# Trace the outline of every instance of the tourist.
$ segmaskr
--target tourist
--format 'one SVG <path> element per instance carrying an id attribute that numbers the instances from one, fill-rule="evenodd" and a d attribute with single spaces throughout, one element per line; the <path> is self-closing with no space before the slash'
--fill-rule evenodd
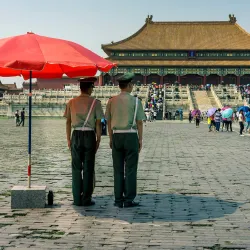
<path id="1" fill-rule="evenodd" d="M 137 191 L 137 171 L 139 155 L 142 148 L 143 121 L 145 117 L 141 101 L 130 95 L 133 89 L 132 79 L 136 76 L 131 73 L 127 73 L 117 79 L 121 92 L 121 93 L 109 100 L 106 109 L 106 118 L 108 122 L 108 128 L 110 140 L 110 147 L 112 150 L 113 165 L 114 173 L 114 187 L 115 201 L 114 206 L 121 208 L 123 207 L 134 207 L 139 205 L 139 203 L 134 201 Z"/>
<path id="2" fill-rule="evenodd" d="M 169 120 L 172 120 L 172 113 L 173 112 L 169 111 L 169 116 L 168 114 Z"/>
<path id="3" fill-rule="evenodd" d="M 222 115 L 221 113 L 221 109 L 219 108 L 215 113 L 214 117 L 215 121 L 216 132 L 219 132 L 220 128 L 221 119 Z"/>
<path id="4" fill-rule="evenodd" d="M 20 126 L 20 119 L 19 110 L 16 110 L 15 115 L 16 126 Z"/>
<path id="5" fill-rule="evenodd" d="M 244 136 L 242 132 L 243 132 L 244 128 L 245 117 L 244 116 L 243 110 L 242 109 L 239 113 L 239 117 L 238 117 L 240 128 L 240 136 Z"/>
<path id="6" fill-rule="evenodd" d="M 196 112 L 195 117 L 196 124 L 196 128 L 198 128 L 200 123 L 200 113 L 198 112 Z"/>
<path id="7" fill-rule="evenodd" d="M 190 110 L 189 115 L 189 123 L 193 122 L 192 121 L 192 112 Z"/>
<path id="8" fill-rule="evenodd" d="M 99 147 L 102 132 L 101 125 L 101 120 L 104 116 L 101 104 L 101 102 L 92 97 L 91 97 L 96 79 L 95 77 L 89 77 L 84 79 L 80 79 L 80 85 L 81 95 L 70 100 L 67 105 L 65 110 L 64 117 L 66 117 L 66 133 L 68 146 L 71 151 L 72 161 L 72 188 L 74 205 L 79 206 L 90 206 L 95 204 L 92 198 L 94 187 L 94 179 L 95 155 Z M 71 136 L 71 128 L 73 128 L 72 138 Z"/>
<path id="9" fill-rule="evenodd" d="M 180 121 L 183 121 L 183 110 L 181 108 L 179 114 L 180 118 Z"/>
<path id="10" fill-rule="evenodd" d="M 19 127 L 22 123 L 22 127 L 24 127 L 25 115 L 25 108 L 23 108 L 21 112 L 21 122 L 20 120 Z"/>
<path id="11" fill-rule="evenodd" d="M 145 109 L 146 121 L 151 122 L 151 112 L 147 109 L 146 111 Z"/>
<path id="12" fill-rule="evenodd" d="M 211 117 L 207 117 L 207 121 L 209 130 L 210 133 L 212 130 L 212 126 Z"/>
<path id="13" fill-rule="evenodd" d="M 210 115 L 211 123 L 211 130 L 214 130 L 215 131 L 216 126 L 214 118 L 214 115 L 212 115 L 211 117 Z"/>
<path id="14" fill-rule="evenodd" d="M 165 113 L 165 119 L 168 120 L 168 116 L 169 112 L 167 110 Z"/>
<path id="15" fill-rule="evenodd" d="M 222 118 L 222 125 L 221 132 L 223 132 L 224 126 L 226 130 L 227 126 L 227 118 Z"/>
<path id="16" fill-rule="evenodd" d="M 155 109 L 153 112 L 153 120 L 156 121 L 157 113 Z"/>
<path id="17" fill-rule="evenodd" d="M 246 132 L 249 132 L 250 134 L 250 109 L 245 115 L 247 125 L 246 128 Z"/>
<path id="18" fill-rule="evenodd" d="M 228 133 L 230 128 L 230 132 L 234 131 L 232 129 L 232 123 L 233 117 L 231 116 L 232 117 L 228 117 L 226 123 L 226 130 Z"/>
<path id="19" fill-rule="evenodd" d="M 107 123 L 105 118 L 102 118 L 101 121 L 102 131 L 102 135 L 107 135 L 107 126 L 106 125 Z"/>

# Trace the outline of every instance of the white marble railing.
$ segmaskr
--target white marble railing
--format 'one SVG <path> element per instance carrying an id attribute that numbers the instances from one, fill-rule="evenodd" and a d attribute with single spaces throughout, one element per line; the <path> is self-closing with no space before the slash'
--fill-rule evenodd
<path id="1" fill-rule="evenodd" d="M 32 93 L 32 101 L 35 103 L 54 103 L 52 102 L 59 103 L 65 103 L 69 100 L 74 97 L 77 97 L 79 94 L 79 90 L 43 90 L 45 91 L 39 90 L 34 90 Z M 105 99 L 118 94 L 120 93 L 119 88 L 115 86 L 106 86 L 102 87 L 96 87 L 91 95 L 97 98 L 103 98 Z M 18 94 L 20 95 L 16 95 L 4 94 L 3 98 L 3 102 L 8 103 L 27 103 L 28 101 L 28 92 L 26 91 L 23 93 Z M 134 90 L 131 94 L 136 94 L 142 98 L 145 98 L 147 95 L 148 87 L 140 86 L 134 88 Z M 137 91 L 137 88 L 139 88 L 139 91 Z"/>
<path id="2" fill-rule="evenodd" d="M 189 107 L 190 110 L 194 110 L 194 105 L 193 100 L 191 96 L 191 91 L 189 87 L 189 85 L 187 85 L 186 90 L 187 88 L 187 93 L 189 105 L 190 109 Z"/>
<path id="3" fill-rule="evenodd" d="M 211 89 L 210 87 L 211 91 L 211 94 L 212 92 L 213 98 L 214 98 L 217 105 L 217 107 L 222 108 L 223 106 L 214 89 L 213 85 L 211 85 Z"/>

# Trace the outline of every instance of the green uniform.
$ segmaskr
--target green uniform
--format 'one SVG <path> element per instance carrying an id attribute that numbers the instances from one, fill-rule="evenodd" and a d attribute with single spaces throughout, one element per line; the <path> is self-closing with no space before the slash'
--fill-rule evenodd
<path id="1" fill-rule="evenodd" d="M 95 123 L 97 119 L 102 119 L 104 116 L 100 101 L 97 100 L 87 95 L 82 95 L 70 100 L 67 105 L 64 115 L 67 118 L 71 118 L 71 123 L 74 130 L 72 134 L 71 141 L 72 169 L 72 188 L 74 203 L 76 205 L 81 205 L 89 202 L 91 199 L 94 187 L 94 169 L 95 161 L 96 139 L 95 133 L 94 131 L 95 127 Z M 89 116 L 87 122 L 86 121 L 91 105 L 92 107 L 92 111 Z M 92 105 L 93 101 L 95 101 L 93 107 Z"/>
<path id="2" fill-rule="evenodd" d="M 106 110 L 106 119 L 111 121 L 111 127 L 113 132 L 112 139 L 112 153 L 114 173 L 114 183 L 115 203 L 128 202 L 133 201 L 136 196 L 137 182 L 137 168 L 139 156 L 139 147 L 137 131 L 136 121 L 145 119 L 145 116 L 142 105 L 140 100 L 126 92 L 122 92 L 121 94 L 110 99 L 107 105 Z M 136 99 L 138 100 L 137 110 L 134 123 L 134 117 L 136 106 Z"/>

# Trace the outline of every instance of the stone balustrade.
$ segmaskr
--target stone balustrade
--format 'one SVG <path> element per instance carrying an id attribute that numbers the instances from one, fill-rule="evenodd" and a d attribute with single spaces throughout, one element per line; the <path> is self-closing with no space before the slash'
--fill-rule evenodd
<path id="1" fill-rule="evenodd" d="M 212 86 L 214 93 L 217 97 L 222 106 L 227 105 L 229 105 L 233 107 L 240 106 L 244 104 L 242 98 L 242 97 L 239 91 L 237 91 L 237 87 L 235 86 Z M 211 90 L 212 92 L 212 89 Z"/>
<path id="2" fill-rule="evenodd" d="M 34 90 L 32 93 L 32 99 L 33 107 L 32 116 L 62 116 L 66 103 L 71 99 L 80 95 L 79 89 L 74 89 L 72 90 Z M 8 108 L 0 109 L 0 115 L 4 115 L 13 116 L 15 111 L 24 107 L 28 110 L 28 91 L 26 90 L 18 95 L 4 94 L 3 99 L 1 103 L 8 106 Z M 93 96 L 101 101 L 103 109 L 105 110 L 108 101 L 110 97 L 114 96 L 120 93 L 119 86 L 99 86 L 93 89 L 92 97 Z M 145 105 L 145 99 L 147 98 L 148 88 L 147 86 L 135 86 L 133 92 L 130 94 L 139 96 L 142 100 L 142 104 Z"/>

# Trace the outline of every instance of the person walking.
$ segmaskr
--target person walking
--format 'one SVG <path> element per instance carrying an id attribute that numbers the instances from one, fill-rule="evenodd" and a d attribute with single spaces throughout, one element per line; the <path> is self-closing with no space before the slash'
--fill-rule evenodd
<path id="1" fill-rule="evenodd" d="M 216 132 L 219 132 L 220 128 L 221 118 L 222 118 L 221 109 L 219 108 L 215 113 L 214 118 L 215 122 Z"/>
<path id="2" fill-rule="evenodd" d="M 183 110 L 182 109 L 179 111 L 180 121 L 183 121 Z"/>
<path id="3" fill-rule="evenodd" d="M 155 109 L 153 112 L 153 121 L 156 121 L 157 113 Z"/>
<path id="4" fill-rule="evenodd" d="M 246 128 L 246 132 L 249 132 L 250 134 L 250 109 L 245 115 L 247 125 Z"/>
<path id="5" fill-rule="evenodd" d="M 100 143 L 102 130 L 101 127 L 101 120 L 104 116 L 100 101 L 90 96 L 94 87 L 95 77 L 88 77 L 90 78 L 80 79 L 80 85 L 81 95 L 70 100 L 67 105 L 64 115 L 67 119 L 66 124 L 66 133 L 68 146 L 71 151 L 72 161 L 72 180 L 73 204 L 77 206 L 90 206 L 96 204 L 92 199 L 92 195 L 94 188 L 94 177 L 95 155 Z M 71 129 L 73 129 L 72 137 L 71 134 Z"/>
<path id="6" fill-rule="evenodd" d="M 190 110 L 189 115 L 189 123 L 193 122 L 192 121 L 192 114 Z"/>
<path id="7" fill-rule="evenodd" d="M 16 110 L 15 114 L 16 126 L 20 126 L 20 119 L 19 110 Z"/>
<path id="8" fill-rule="evenodd" d="M 198 111 L 195 115 L 196 127 L 197 129 L 199 127 L 200 121 L 200 114 Z"/>
<path id="9" fill-rule="evenodd" d="M 139 155 L 142 148 L 143 124 L 145 117 L 142 104 L 140 100 L 130 95 L 133 89 L 133 85 L 132 81 L 135 75 L 131 73 L 126 73 L 118 79 L 120 89 L 121 93 L 109 100 L 106 109 L 106 117 L 108 124 L 108 128 L 110 140 L 110 147 L 112 150 L 113 165 L 114 173 L 114 187 L 115 201 L 114 205 L 120 208 L 125 207 L 132 207 L 137 206 L 140 204 L 134 201 L 137 191 L 137 171 Z"/>
<path id="10" fill-rule="evenodd" d="M 228 118 L 227 117 L 226 128 L 226 129 L 228 133 L 230 128 L 230 132 L 233 132 L 232 127 L 232 123 L 233 117 L 232 116 Z"/>
<path id="11" fill-rule="evenodd" d="M 242 109 L 239 113 L 238 122 L 239 120 L 240 130 L 240 136 L 244 136 L 242 132 L 243 132 L 244 128 L 245 117 L 244 116 L 243 111 Z"/>
<path id="12" fill-rule="evenodd" d="M 24 127 L 25 117 L 25 108 L 23 108 L 21 112 L 21 120 L 19 124 L 19 127 L 22 123 L 22 127 Z"/>

